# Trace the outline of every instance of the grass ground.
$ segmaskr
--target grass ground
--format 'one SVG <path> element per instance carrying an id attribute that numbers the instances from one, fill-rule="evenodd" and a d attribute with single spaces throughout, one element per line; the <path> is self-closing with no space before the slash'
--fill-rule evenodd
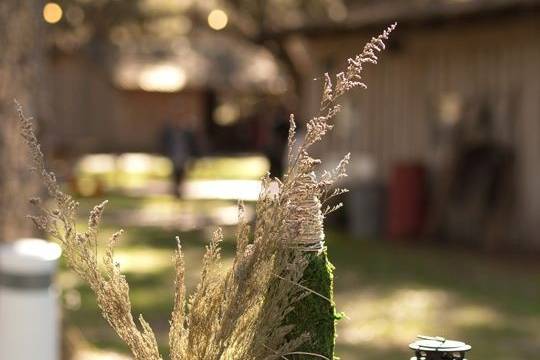
<path id="1" fill-rule="evenodd" d="M 413 244 L 393 243 L 350 238 L 339 231 L 329 230 L 327 238 L 330 258 L 336 266 L 336 300 L 339 310 L 344 311 L 348 317 L 339 323 L 337 353 L 344 360 L 401 360 L 411 358 L 406 346 L 418 334 L 437 335 L 468 341 L 473 347 L 470 359 L 511 360 L 534 359 L 540 352 L 540 264 L 509 259 L 502 254 L 498 256 L 487 256 L 459 250 Z M 188 287 L 193 287 L 197 280 L 205 242 L 209 237 L 210 230 L 198 230 L 181 233 L 176 229 L 145 226 L 130 226 L 117 252 L 119 262 L 130 283 L 134 314 L 142 313 L 158 332 L 160 344 L 166 353 L 168 318 L 171 309 L 173 272 L 171 262 L 176 235 L 181 235 L 186 254 Z M 85 339 L 95 346 L 122 352 L 126 350 L 99 315 L 92 294 L 74 275 L 63 269 L 60 278 L 65 306 L 65 321 L 69 327 L 80 329 Z M 114 210 L 133 209 L 149 200 L 118 199 L 111 201 Z M 231 240 L 234 228 L 225 228 L 228 240 L 224 243 L 224 259 L 230 260 L 234 246 Z M 103 231 L 104 238 L 118 227 L 113 216 L 106 221 Z M 201 203 L 200 209 L 213 204 Z"/>

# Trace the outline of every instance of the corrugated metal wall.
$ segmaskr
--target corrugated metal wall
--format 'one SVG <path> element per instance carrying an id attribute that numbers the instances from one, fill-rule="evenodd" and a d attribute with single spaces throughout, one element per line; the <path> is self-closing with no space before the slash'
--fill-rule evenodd
<path id="1" fill-rule="evenodd" d="M 377 165 L 379 178 L 385 180 L 394 163 L 403 160 L 419 160 L 428 164 L 432 169 L 441 164 L 440 152 L 444 152 L 444 137 L 439 130 L 441 99 L 453 96 L 459 98 L 466 111 L 479 111 L 480 107 L 489 109 L 495 138 L 501 143 L 512 147 L 516 153 L 519 231 L 536 244 L 540 244 L 540 128 L 540 17 L 531 16 L 474 23 L 458 22 L 439 27 L 398 29 L 394 35 L 395 46 L 381 56 L 381 64 L 367 68 L 364 76 L 369 90 L 358 90 L 344 103 L 347 109 L 337 121 L 336 130 L 323 150 L 324 155 L 333 158 L 350 150 L 357 159 L 366 155 L 373 157 Z M 344 60 L 362 48 L 363 44 L 372 34 L 358 34 L 354 36 L 313 40 L 310 47 L 317 56 L 320 71 L 333 70 L 343 66 Z M 309 81 L 310 87 L 319 88 L 320 82 Z"/>

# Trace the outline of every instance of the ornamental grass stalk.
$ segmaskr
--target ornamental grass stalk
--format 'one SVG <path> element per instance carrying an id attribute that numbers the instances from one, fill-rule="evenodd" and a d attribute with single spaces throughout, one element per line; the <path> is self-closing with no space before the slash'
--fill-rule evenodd
<path id="1" fill-rule="evenodd" d="M 333 171 L 318 172 L 321 161 L 310 156 L 310 148 L 332 129 L 331 121 L 341 109 L 337 99 L 356 86 L 365 87 L 361 77 L 364 63 L 377 63 L 377 53 L 384 49 L 384 42 L 395 27 L 395 23 L 368 43 L 360 54 L 348 60 L 347 69 L 333 78 L 326 73 L 319 114 L 307 122 L 305 137 L 294 152 L 295 125 L 294 116 L 290 117 L 288 169 L 282 179 L 274 179 L 267 176 L 262 179 L 262 189 L 256 205 L 256 219 L 253 226 L 245 221 L 243 204 L 239 204 L 239 223 L 236 235 L 236 251 L 232 266 L 224 270 L 220 260 L 220 244 L 224 237 L 220 229 L 215 231 L 205 253 L 200 280 L 193 294 L 186 295 L 184 259 L 180 239 L 174 256 L 175 276 L 175 298 L 170 323 L 169 343 L 171 360 L 259 360 L 313 358 L 333 359 L 336 315 L 332 291 L 332 266 L 327 260 L 323 225 L 324 217 L 342 205 L 327 205 L 328 201 L 346 191 L 336 187 L 336 182 L 345 176 L 350 155 L 345 156 Z M 38 198 L 30 200 L 39 210 L 39 215 L 31 217 L 35 224 L 62 245 L 68 265 L 93 289 L 104 318 L 127 345 L 136 360 L 162 360 L 154 333 L 142 316 L 135 320 L 132 314 L 128 283 L 114 259 L 114 248 L 122 235 L 121 229 L 108 240 L 103 258 L 97 255 L 99 228 L 106 202 L 96 205 L 90 213 L 86 230 L 79 230 L 76 226 L 78 203 L 60 188 L 53 173 L 47 170 L 43 154 L 34 132 L 31 119 L 25 116 L 21 107 L 17 104 L 21 133 L 30 149 L 34 166 L 55 203 L 53 210 L 44 207 Z"/>

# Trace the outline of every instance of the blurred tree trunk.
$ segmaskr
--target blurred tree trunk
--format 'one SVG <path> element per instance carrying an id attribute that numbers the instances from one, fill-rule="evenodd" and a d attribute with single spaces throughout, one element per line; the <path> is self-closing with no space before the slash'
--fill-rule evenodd
<path id="1" fill-rule="evenodd" d="M 21 103 L 28 114 L 38 115 L 37 93 L 39 89 L 38 75 L 42 66 L 44 37 L 42 29 L 41 10 L 43 3 L 39 0 L 0 0 L 0 7 L 0 242 L 10 241 L 23 236 L 29 236 L 33 234 L 33 227 L 26 217 L 29 212 L 28 199 L 38 189 L 35 181 L 28 170 L 27 151 L 19 136 L 15 110 L 14 99 Z"/>

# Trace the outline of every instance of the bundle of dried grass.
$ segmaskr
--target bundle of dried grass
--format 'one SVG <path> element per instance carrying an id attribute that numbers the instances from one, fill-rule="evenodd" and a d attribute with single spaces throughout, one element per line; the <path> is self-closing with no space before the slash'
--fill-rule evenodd
<path id="1" fill-rule="evenodd" d="M 336 85 L 332 84 L 331 77 L 326 73 L 320 115 L 308 121 L 306 135 L 298 151 L 293 154 L 295 131 L 294 117 L 290 118 L 289 149 L 289 167 L 282 180 L 265 177 L 256 209 L 256 221 L 253 231 L 244 219 L 244 207 L 239 205 L 240 223 L 238 227 L 236 253 L 232 267 L 227 270 L 220 268 L 220 246 L 223 236 L 221 231 L 217 230 L 206 250 L 200 282 L 191 296 L 187 297 L 184 282 L 184 261 L 180 241 L 175 256 L 176 280 L 175 302 L 170 325 L 170 356 L 172 360 L 265 359 L 286 359 L 290 355 L 329 357 L 296 350 L 311 338 L 308 332 L 292 332 L 296 324 L 287 321 L 295 306 L 308 296 L 321 296 L 302 284 L 302 279 L 312 256 L 322 254 L 324 250 L 323 220 L 326 215 L 342 205 L 322 207 L 323 202 L 345 191 L 334 187 L 336 181 L 345 176 L 349 158 L 348 154 L 332 172 L 323 172 L 319 177 L 314 173 L 321 162 L 309 155 L 309 148 L 321 139 L 332 127 L 331 121 L 340 110 L 337 99 L 352 88 L 364 85 L 361 76 L 363 64 L 377 62 L 376 53 L 384 48 L 384 42 L 396 25 L 392 25 L 379 36 L 371 40 L 357 57 L 349 59 L 346 71 L 336 75 Z M 22 136 L 29 146 L 34 164 L 56 205 L 54 210 L 46 209 L 37 198 L 31 201 L 40 209 L 40 215 L 32 217 L 36 225 L 62 244 L 69 265 L 96 293 L 98 304 L 104 317 L 129 348 L 137 360 L 162 360 L 153 331 L 141 316 L 137 325 L 132 315 L 128 284 L 114 260 L 113 250 L 122 233 L 118 232 L 110 238 L 103 259 L 99 259 L 97 254 L 99 224 L 106 202 L 96 206 L 90 213 L 87 231 L 81 232 L 76 229 L 77 203 L 60 189 L 53 174 L 46 169 L 43 155 L 29 119 L 18 105 Z M 272 182 L 277 183 L 278 191 L 270 191 Z"/>

